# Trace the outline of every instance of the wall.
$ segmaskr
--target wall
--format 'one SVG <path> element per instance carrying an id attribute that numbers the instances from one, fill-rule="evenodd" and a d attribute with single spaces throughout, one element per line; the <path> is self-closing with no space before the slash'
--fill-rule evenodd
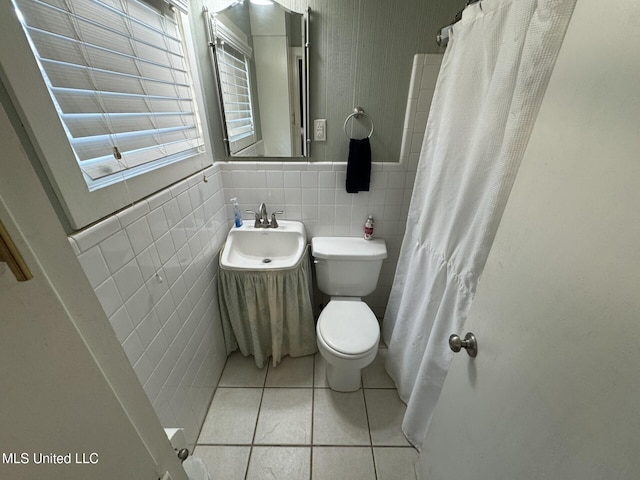
<path id="1" fill-rule="evenodd" d="M 192 176 L 84 230 L 70 236 L 70 241 L 151 403 L 165 427 L 184 427 L 188 443 L 194 443 L 226 359 L 216 295 L 217 253 L 225 239 L 229 224 L 223 201 L 221 174 L 217 166 L 205 170 L 208 181 L 204 183 L 202 173 Z"/>

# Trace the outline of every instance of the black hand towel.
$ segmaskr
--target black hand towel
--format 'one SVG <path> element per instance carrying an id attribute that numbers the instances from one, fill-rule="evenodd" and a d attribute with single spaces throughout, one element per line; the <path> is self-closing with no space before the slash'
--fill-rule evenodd
<path id="1" fill-rule="evenodd" d="M 360 191 L 369 191 L 371 167 L 371 151 L 369 137 L 362 139 L 350 139 L 349 147 L 349 151 L 346 180 L 346 191 L 349 193 L 356 193 Z"/>

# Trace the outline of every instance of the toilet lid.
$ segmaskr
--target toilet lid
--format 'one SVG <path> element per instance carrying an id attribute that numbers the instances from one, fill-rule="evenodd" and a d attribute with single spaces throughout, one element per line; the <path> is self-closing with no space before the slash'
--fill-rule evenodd
<path id="1" fill-rule="evenodd" d="M 349 355 L 361 354 L 373 348 L 379 342 L 379 325 L 375 315 L 365 303 L 360 301 L 339 301 L 333 300 L 322 310 L 318 323 L 318 332 L 322 337 L 327 345 L 341 353 Z"/>

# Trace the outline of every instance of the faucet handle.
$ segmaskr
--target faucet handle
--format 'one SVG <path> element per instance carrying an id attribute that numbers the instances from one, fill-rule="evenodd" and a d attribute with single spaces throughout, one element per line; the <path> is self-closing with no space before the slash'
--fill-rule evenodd
<path id="1" fill-rule="evenodd" d="M 247 214 L 248 213 L 254 214 L 255 218 L 254 224 L 254 228 L 258 228 L 261 226 L 260 215 L 259 213 L 252 210 L 246 210 Z"/>
<path id="2" fill-rule="evenodd" d="M 281 211 L 275 211 L 277 212 L 272 212 L 270 224 L 269 223 L 270 228 L 278 228 L 278 223 L 276 219 L 276 214 L 282 214 L 285 212 Z"/>

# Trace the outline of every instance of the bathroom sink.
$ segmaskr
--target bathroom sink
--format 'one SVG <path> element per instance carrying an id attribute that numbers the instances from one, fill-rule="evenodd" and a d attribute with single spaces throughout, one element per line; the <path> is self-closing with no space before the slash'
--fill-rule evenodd
<path id="1" fill-rule="evenodd" d="M 228 234 L 221 256 L 220 261 L 222 267 L 228 269 L 255 270 L 274 270 L 291 268 L 297 264 L 304 254 L 306 243 L 306 231 L 303 223 L 296 221 L 278 220 L 279 228 L 255 228 L 252 222 L 247 221 L 240 227 L 233 227 Z"/>

